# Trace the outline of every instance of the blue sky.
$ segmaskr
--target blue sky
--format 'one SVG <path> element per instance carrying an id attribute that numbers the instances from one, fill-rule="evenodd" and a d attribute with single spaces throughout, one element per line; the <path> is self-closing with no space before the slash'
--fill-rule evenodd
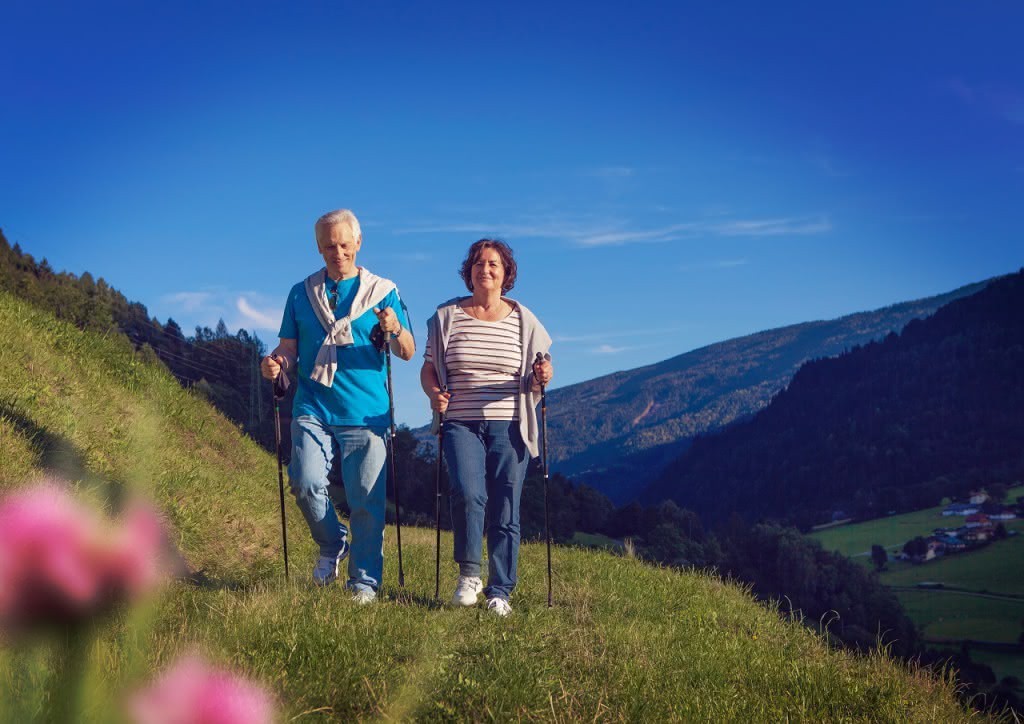
<path id="1" fill-rule="evenodd" d="M 15 1 L 0 9 L 4 38 L 0 67 L 0 225 L 8 239 L 57 268 L 101 276 L 163 321 L 172 316 L 189 333 L 197 324 L 251 329 L 273 345 L 286 291 L 319 265 L 311 225 L 323 211 L 349 206 L 364 223 L 363 265 L 398 282 L 423 339 L 425 319 L 437 304 L 461 291 L 456 269 L 470 241 L 497 234 L 513 245 L 521 267 L 515 296 L 541 316 L 555 339 L 556 384 L 562 385 L 650 363 L 721 340 L 777 326 L 850 313 L 944 291 L 1024 266 L 1024 56 L 1019 40 L 1024 8 L 1014 3 L 767 4 L 763 3 L 519 3 L 493 8 L 480 3 L 60 3 Z M 398 420 L 417 426 L 428 418 L 414 363 L 395 369 Z"/>

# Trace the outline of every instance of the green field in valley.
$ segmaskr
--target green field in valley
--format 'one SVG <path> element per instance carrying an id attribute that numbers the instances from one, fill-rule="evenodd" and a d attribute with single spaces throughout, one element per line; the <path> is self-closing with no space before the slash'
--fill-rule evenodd
<path id="1" fill-rule="evenodd" d="M 928 639 L 969 639 L 1011 643 L 1015 643 L 1024 629 L 1024 599 L 1016 600 L 987 598 L 965 593 L 950 591 L 912 590 L 896 592 L 908 615 L 922 627 Z"/>
<path id="2" fill-rule="evenodd" d="M 943 506 L 936 506 L 928 509 L 829 528 L 812 532 L 810 537 L 819 541 L 826 549 L 835 550 L 870 565 L 870 551 L 873 544 L 881 545 L 891 552 L 916 536 L 927 536 L 937 527 L 955 527 L 963 523 L 963 517 L 942 515 Z M 1024 494 L 1024 486 L 1016 486 L 1009 491 L 1007 500 L 1011 501 Z M 1016 520 L 1005 522 L 1008 529 L 1024 530 L 1024 522 Z"/>
<path id="3" fill-rule="evenodd" d="M 888 571 L 881 574 L 882 580 L 889 586 L 912 586 L 922 581 L 940 582 L 945 585 L 977 591 L 1024 596 L 1024 535 L 1018 535 L 1001 541 L 997 541 L 982 549 L 944 557 L 919 565 L 890 561 Z M 1020 521 L 1015 521 L 1016 527 L 1020 528 Z"/>
<path id="4" fill-rule="evenodd" d="M 828 549 L 839 551 L 866 566 L 873 567 L 869 552 L 873 544 L 884 545 L 891 556 L 886 570 L 881 575 L 882 581 L 895 589 L 901 603 L 927 639 L 983 640 L 1010 643 L 1016 642 L 1024 629 L 1024 598 L 1015 600 L 985 597 L 984 593 L 1024 596 L 1024 520 L 1005 521 L 1006 529 L 1019 534 L 976 550 L 939 558 L 920 565 L 893 560 L 906 541 L 918 536 L 928 536 L 936 527 L 954 527 L 962 523 L 962 518 L 941 516 L 942 506 L 929 509 L 816 531 L 809 535 Z M 1020 676 L 1024 669 L 1024 653 L 996 652 L 971 648 L 971 658 L 990 664 L 998 677 Z M 942 590 L 904 590 L 925 582 L 966 589 L 971 593 Z M 1024 494 L 1024 485 L 1009 490 L 1008 501 Z"/>

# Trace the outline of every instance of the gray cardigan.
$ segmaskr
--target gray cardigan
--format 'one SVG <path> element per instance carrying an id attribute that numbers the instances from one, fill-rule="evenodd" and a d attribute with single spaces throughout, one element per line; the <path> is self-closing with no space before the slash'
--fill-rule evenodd
<path id="1" fill-rule="evenodd" d="M 521 434 L 531 457 L 539 457 L 539 430 L 536 408 L 541 398 L 532 392 L 533 377 L 532 366 L 538 352 L 546 355 L 551 347 L 552 340 L 536 316 L 519 302 L 503 297 L 505 301 L 519 309 L 521 317 L 521 341 L 524 354 L 520 364 L 520 388 L 518 407 Z M 432 352 L 432 359 L 440 386 L 447 387 L 447 376 L 444 360 L 456 305 L 467 297 L 456 297 L 441 304 L 434 315 L 428 320 L 428 343 Z M 439 431 L 440 417 L 435 413 L 430 431 L 436 435 Z"/>

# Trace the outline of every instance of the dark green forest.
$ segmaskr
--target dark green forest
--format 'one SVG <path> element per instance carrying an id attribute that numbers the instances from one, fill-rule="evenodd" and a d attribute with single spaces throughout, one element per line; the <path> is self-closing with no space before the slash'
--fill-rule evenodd
<path id="1" fill-rule="evenodd" d="M 1014 485 L 1024 479 L 1024 284 L 1024 271 L 996 280 L 978 294 L 949 303 L 928 319 L 912 321 L 901 331 L 832 359 L 815 360 L 802 366 L 789 385 L 761 413 L 720 433 L 701 437 L 646 491 L 646 501 L 670 498 L 710 521 L 722 521 L 737 513 L 749 521 L 772 518 L 805 528 L 829 520 L 836 512 L 861 519 L 937 505 L 943 497 L 961 497 L 971 489 L 995 484 Z"/>

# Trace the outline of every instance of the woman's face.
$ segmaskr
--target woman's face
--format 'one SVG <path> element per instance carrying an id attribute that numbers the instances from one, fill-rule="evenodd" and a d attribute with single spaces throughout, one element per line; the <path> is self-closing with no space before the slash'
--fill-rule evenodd
<path id="1" fill-rule="evenodd" d="M 495 249 L 488 247 L 481 252 L 474 263 L 472 269 L 472 279 L 474 290 L 491 291 L 496 289 L 500 294 L 505 276 L 505 269 L 500 255 Z"/>

